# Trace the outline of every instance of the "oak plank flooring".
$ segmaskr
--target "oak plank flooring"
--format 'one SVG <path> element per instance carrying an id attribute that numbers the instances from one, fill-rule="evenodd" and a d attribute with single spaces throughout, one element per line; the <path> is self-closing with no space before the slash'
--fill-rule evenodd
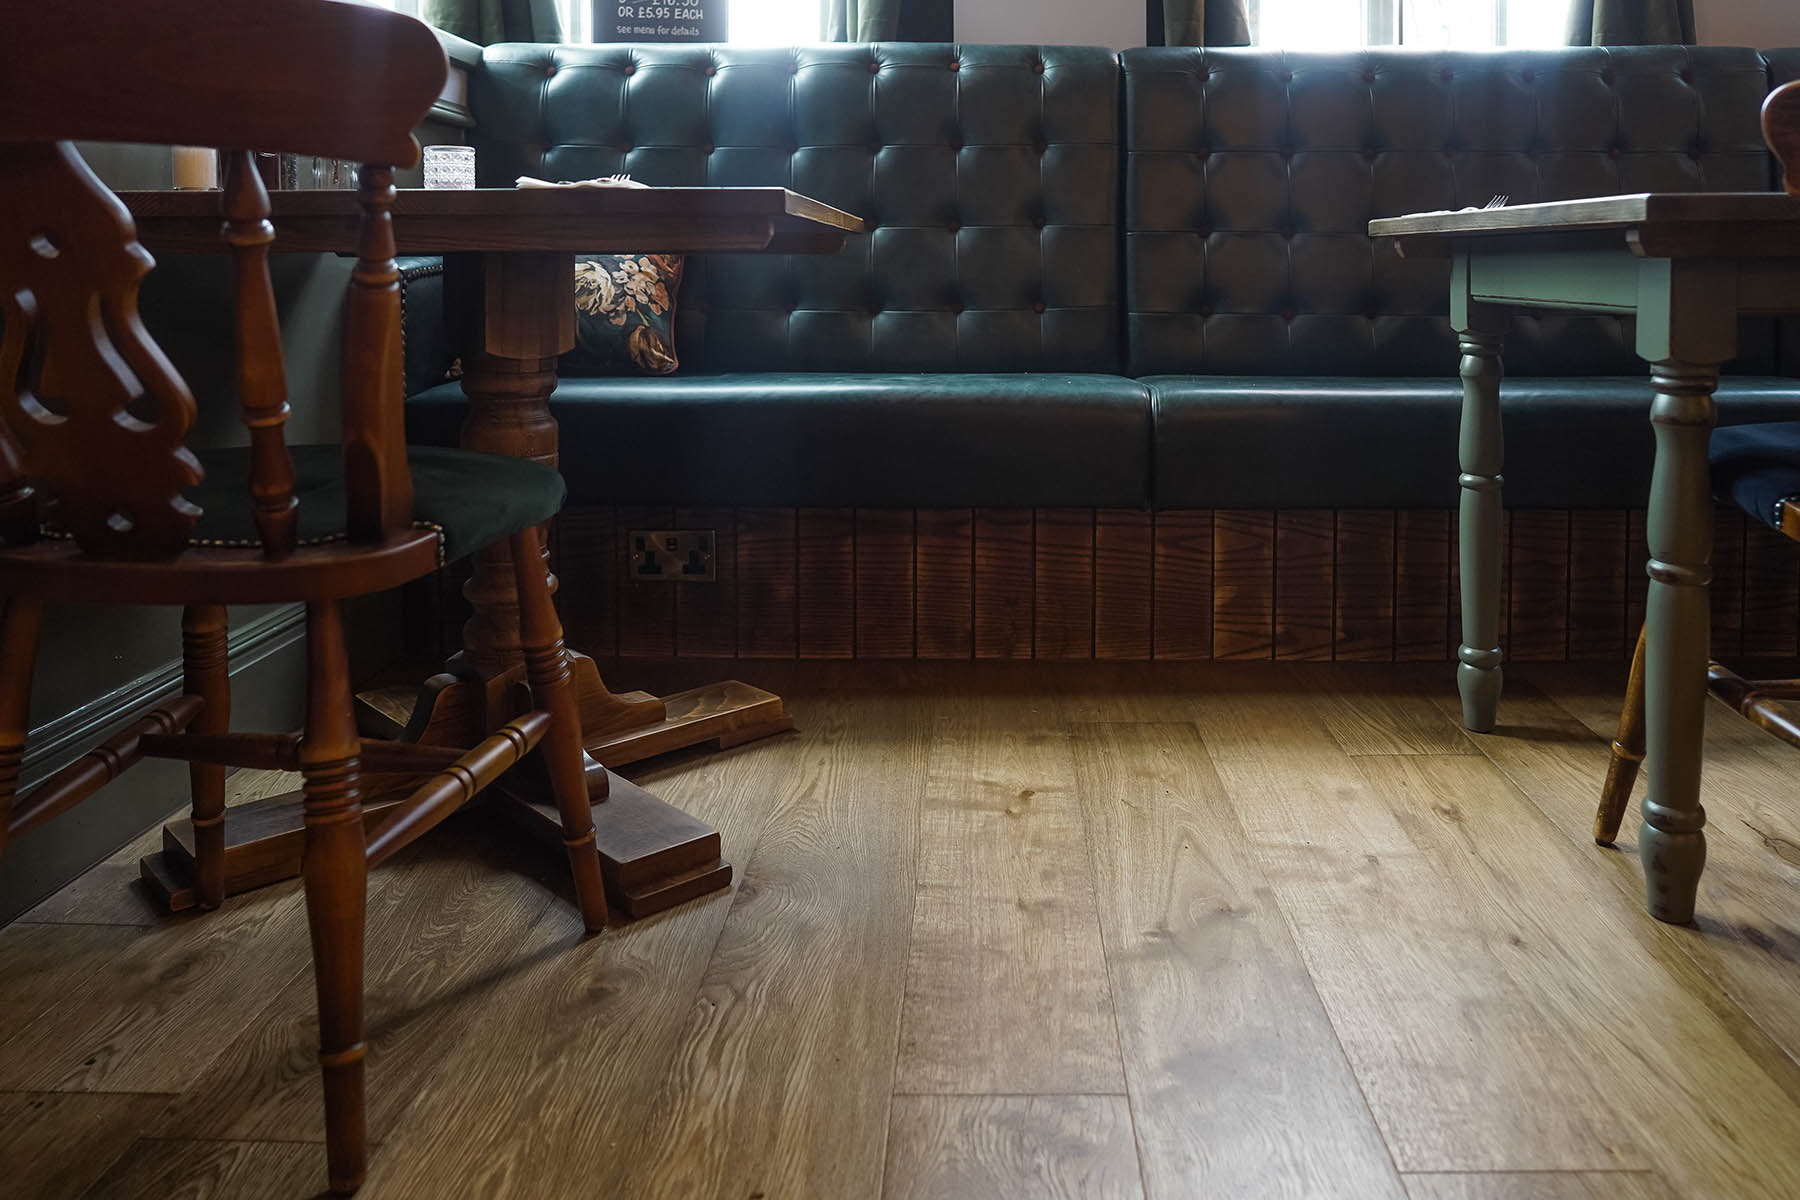
<path id="1" fill-rule="evenodd" d="M 1532 1172 L 1528 1173 L 1478 1173 L 1418 1174 L 1406 1176 L 1409 1200 L 1674 1200 L 1675 1194 L 1652 1172 Z"/>
<path id="2" fill-rule="evenodd" d="M 121 1093 L 115 1094 L 52 1093 L 0 1093 L 0 1162 L 4 1163 L 6 1194 L 42 1200 L 79 1200 L 171 1099 L 165 1095 Z"/>
<path id="3" fill-rule="evenodd" d="M 1593 847 L 1587 831 L 1624 676 L 1623 664 L 1525 664 L 1510 672 L 1497 735 L 1465 735 L 1442 664 L 763 662 L 743 676 L 785 695 L 802 732 L 717 753 L 684 752 L 633 770 L 648 788 L 721 828 L 735 889 L 584 939 L 558 859 L 475 811 L 460 816 L 370 877 L 371 1197 L 717 1197 L 1366 1195 L 1417 1200 L 1754 1199 L 1800 1195 L 1800 943 L 1792 916 L 1800 865 L 1794 752 L 1719 708 L 1710 710 L 1706 785 L 1712 854 L 1695 928 L 1663 927 L 1644 914 L 1632 821 L 1619 852 Z M 143 838 L 0 934 L 0 1152 L 25 1181 L 0 1175 L 0 1194 L 113 1197 L 314 1195 L 323 1182 L 304 915 L 292 883 L 235 898 L 217 915 L 158 919 L 124 886 Z M 662 693 L 716 677 L 716 663 L 634 660 L 631 681 Z"/>
<path id="4" fill-rule="evenodd" d="M 919 835 L 921 851 L 895 1089 L 904 1093 L 1117 1093 L 1124 1089 L 1069 733 L 1054 726 L 1054 704 L 1030 695 L 964 695 L 940 698 Z"/>
<path id="5" fill-rule="evenodd" d="M 1122 1055 L 1133 1102 L 1147 1195 L 1174 1200 L 1196 1194 L 1228 1196 L 1398 1197 L 1401 1185 L 1272 892 L 1250 853 L 1194 725 L 1137 723 L 1082 726 L 1074 742 L 1079 790 L 1087 820 Z"/>
<path id="6" fill-rule="evenodd" d="M 1142 1200 L 1129 1106 L 1123 1096 L 989 1096 L 903 1095 L 895 1097 L 890 1124 L 884 1188 L 884 1200 L 962 1200 L 976 1196 L 996 1200 Z"/>
<path id="7" fill-rule="evenodd" d="M 914 700 L 873 698 L 853 711 L 796 703 L 801 726 L 757 844 L 697 992 L 677 1013 L 683 1024 L 666 1053 L 666 1072 L 633 1121 L 620 1127 L 589 1121 L 586 1145 L 618 1138 L 611 1183 L 597 1193 L 638 1198 L 714 1196 L 873 1196 L 879 1192 L 909 925 L 907 902 L 913 893 L 917 817 L 924 790 L 928 709 Z"/>

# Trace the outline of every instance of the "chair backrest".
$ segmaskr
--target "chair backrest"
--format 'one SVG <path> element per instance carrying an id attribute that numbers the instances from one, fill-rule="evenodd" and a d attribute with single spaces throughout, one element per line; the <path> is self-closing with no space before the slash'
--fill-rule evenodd
<path id="1" fill-rule="evenodd" d="M 194 417 L 193 397 L 142 326 L 136 308 L 139 283 L 152 264 L 123 205 L 84 164 L 71 142 L 76 139 L 227 147 L 221 238 L 234 259 L 237 387 L 252 447 L 251 489 L 264 553 L 283 558 L 296 546 L 293 471 L 282 432 L 287 410 L 279 327 L 266 259 L 275 234 L 251 150 L 285 151 L 358 161 L 363 223 L 347 308 L 343 425 L 352 541 L 380 541 L 409 527 L 412 507 L 401 416 L 398 283 L 391 223 L 392 169 L 418 161 L 412 130 L 441 93 L 447 69 L 441 48 L 427 26 L 391 12 L 339 0 L 58 0 L 10 8 L 0 55 L 0 279 L 0 538 L 10 543 L 35 537 L 40 507 L 91 556 L 161 560 L 181 553 L 200 512 L 180 495 L 201 477 L 184 439 Z"/>
<path id="2" fill-rule="evenodd" d="M 1785 189 L 1789 195 L 1800 196 L 1800 80 L 1779 87 L 1768 96 L 1762 110 L 1762 124 L 1766 142 L 1782 168 Z"/>

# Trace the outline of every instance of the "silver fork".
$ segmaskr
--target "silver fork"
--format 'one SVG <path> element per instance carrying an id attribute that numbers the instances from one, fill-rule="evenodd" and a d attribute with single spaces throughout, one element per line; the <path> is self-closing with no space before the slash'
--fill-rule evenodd
<path id="1" fill-rule="evenodd" d="M 1501 208 L 1506 206 L 1509 202 L 1510 198 L 1509 194 L 1498 194 L 1493 197 L 1483 207 L 1488 210 Z"/>

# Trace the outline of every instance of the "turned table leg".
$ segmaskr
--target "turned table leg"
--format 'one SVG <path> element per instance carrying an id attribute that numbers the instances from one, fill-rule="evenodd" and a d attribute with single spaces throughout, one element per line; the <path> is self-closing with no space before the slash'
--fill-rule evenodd
<path id="1" fill-rule="evenodd" d="M 1709 649 L 1712 507 L 1708 482 L 1708 441 L 1715 418 L 1714 396 L 1718 367 L 1664 360 L 1653 367 L 1655 394 L 1651 414 L 1657 444 L 1647 520 L 1649 590 L 1647 598 L 1645 688 L 1648 792 L 1643 804 L 1639 849 L 1644 868 L 1649 912 L 1660 920 L 1683 924 L 1693 919 L 1696 891 L 1705 860 L 1704 812 L 1699 800 Z"/>
<path id="2" fill-rule="evenodd" d="M 1499 642 L 1502 541 L 1502 467 L 1503 451 L 1500 399 L 1502 338 L 1497 334 L 1465 324 L 1459 332 L 1463 394 L 1459 442 L 1460 482 L 1459 546 L 1462 625 L 1457 678 L 1466 729 L 1484 733 L 1494 729 L 1502 686 L 1502 653 Z"/>

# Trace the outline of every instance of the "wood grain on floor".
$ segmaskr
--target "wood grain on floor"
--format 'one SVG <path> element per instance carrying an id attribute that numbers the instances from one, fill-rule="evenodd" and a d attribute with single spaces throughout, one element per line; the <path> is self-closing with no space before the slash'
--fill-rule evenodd
<path id="1" fill-rule="evenodd" d="M 463 814 L 371 876 L 369 902 L 370 1198 L 617 1197 L 710 1200 L 1282 1197 L 1435 1200 L 1782 1200 L 1800 1195 L 1800 850 L 1799 757 L 1715 706 L 1707 732 L 1711 855 L 1696 927 L 1665 927 L 1645 916 L 1631 820 L 1618 851 L 1594 847 L 1587 833 L 1623 679 L 1611 666 L 1531 665 L 1511 672 L 1496 734 L 1462 732 L 1449 668 L 1439 665 L 898 663 L 744 663 L 742 676 L 786 694 L 800 732 L 716 754 L 683 754 L 633 770 L 645 786 L 721 829 L 735 888 L 597 937 L 583 937 L 558 860 L 477 812 Z M 237 897 L 215 914 L 161 919 L 128 883 L 151 831 L 0 935 L 0 1194 L 71 1199 L 311 1197 L 324 1183 L 305 916 L 294 884 Z M 716 663 L 614 672 L 660 691 L 717 675 Z M 245 774 L 237 792 L 282 783 Z"/>

